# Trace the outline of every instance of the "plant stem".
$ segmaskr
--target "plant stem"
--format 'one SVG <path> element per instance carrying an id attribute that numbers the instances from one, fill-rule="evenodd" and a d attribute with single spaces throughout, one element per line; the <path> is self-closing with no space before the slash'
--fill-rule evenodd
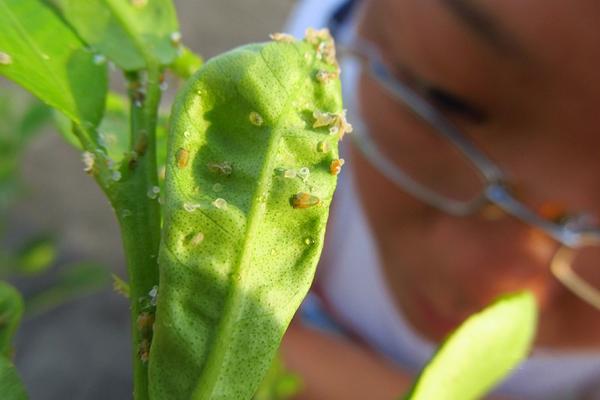
<path id="1" fill-rule="evenodd" d="M 139 301 L 146 299 L 152 288 L 158 284 L 158 253 L 160 241 L 161 218 L 158 194 L 153 195 L 152 189 L 158 186 L 156 151 L 156 131 L 157 117 L 161 93 L 159 81 L 161 71 L 157 65 L 149 65 L 147 72 L 147 82 L 145 99 L 140 99 L 139 87 L 130 91 L 131 105 L 131 147 L 133 155 L 128 164 L 124 163 L 121 169 L 123 173 L 123 181 L 119 183 L 116 198 L 113 202 L 118 215 L 127 263 L 130 289 L 130 301 L 133 353 L 134 379 L 134 400 L 148 400 L 147 357 L 151 338 L 144 338 L 136 325 L 143 306 Z"/>

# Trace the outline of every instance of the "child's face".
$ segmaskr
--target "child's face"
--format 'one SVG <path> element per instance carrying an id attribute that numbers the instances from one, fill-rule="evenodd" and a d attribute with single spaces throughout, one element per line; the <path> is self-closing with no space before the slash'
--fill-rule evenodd
<path id="1" fill-rule="evenodd" d="M 371 0 L 365 10 L 360 28 L 361 34 L 379 47 L 387 65 L 405 81 L 419 81 L 431 90 L 421 92 L 433 102 L 482 150 L 501 167 L 514 184 L 519 199 L 536 209 L 552 204 L 563 205 L 567 211 L 588 211 L 600 217 L 600 23 L 600 2 L 593 0 L 570 2 L 559 0 Z M 399 303 L 412 323 L 428 337 L 439 339 L 467 315 L 480 308 L 500 293 L 523 288 L 535 290 L 542 307 L 541 341 L 555 342 L 555 336 L 569 331 L 570 344 L 589 344 L 591 337 L 600 338 L 600 313 L 576 298 L 553 278 L 547 267 L 556 247 L 554 242 L 526 225 L 509 217 L 478 215 L 460 218 L 444 214 L 412 198 L 386 179 L 355 151 L 354 164 L 362 198 L 379 244 L 389 282 Z M 359 94 L 362 114 L 371 134 L 390 156 L 398 161 L 411 160 L 432 170 L 427 179 L 445 184 L 469 187 L 470 183 L 454 176 L 454 165 L 434 143 L 413 143 L 411 137 L 420 126 L 401 104 L 388 98 L 377 83 L 362 75 Z"/>

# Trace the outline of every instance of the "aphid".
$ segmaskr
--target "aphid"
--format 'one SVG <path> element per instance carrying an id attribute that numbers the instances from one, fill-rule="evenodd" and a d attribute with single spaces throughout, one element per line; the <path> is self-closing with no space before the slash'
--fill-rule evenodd
<path id="1" fill-rule="evenodd" d="M 0 52 L 0 65 L 8 65 L 12 64 L 13 61 L 12 57 L 8 54 L 4 52 Z"/>
<path id="2" fill-rule="evenodd" d="M 317 80 L 321 83 L 327 83 L 330 81 L 338 78 L 338 74 L 337 71 L 331 71 L 319 70 L 316 74 L 315 76 Z"/>
<path id="3" fill-rule="evenodd" d="M 347 110 L 344 109 L 341 113 L 338 113 L 338 118 L 336 122 L 336 124 L 340 130 L 338 132 L 339 136 L 340 141 L 346 133 L 350 133 L 354 130 L 351 124 L 347 122 L 346 115 Z"/>
<path id="4" fill-rule="evenodd" d="M 326 141 L 320 141 L 317 145 L 317 151 L 323 153 L 325 153 L 329 151 L 329 143 Z"/>
<path id="5" fill-rule="evenodd" d="M 345 163 L 344 159 L 335 159 L 331 161 L 330 166 L 330 171 L 331 175 L 338 175 L 341 171 L 342 167 Z"/>
<path id="6" fill-rule="evenodd" d="M 227 161 L 224 161 L 220 163 L 208 163 L 207 166 L 210 171 L 217 174 L 227 176 L 231 175 L 233 170 L 231 163 Z"/>
<path id="7" fill-rule="evenodd" d="M 178 168 L 182 169 L 184 168 L 188 165 L 189 157 L 189 152 L 185 149 L 183 148 L 179 148 L 176 153 L 176 159 Z"/>
<path id="8" fill-rule="evenodd" d="M 180 32 L 173 32 L 172 34 L 171 32 L 170 38 L 171 44 L 175 47 L 179 47 L 181 44 L 182 36 Z"/>
<path id="9" fill-rule="evenodd" d="M 140 156 L 144 155 L 147 149 L 148 145 L 148 137 L 145 131 L 140 131 L 141 134 L 137 140 L 134 147 L 135 152 Z"/>
<path id="10" fill-rule="evenodd" d="M 137 321 L 137 327 L 139 331 L 143 337 L 147 337 L 152 334 L 153 326 L 155 319 L 154 313 L 145 312 L 141 312 L 138 316 Z"/>
<path id="11" fill-rule="evenodd" d="M 271 39 L 277 42 L 289 43 L 293 43 L 295 41 L 295 37 L 289 34 L 285 33 L 272 33 L 269 35 L 270 39 Z"/>
<path id="12" fill-rule="evenodd" d="M 189 139 L 191 136 L 190 132 L 186 130 L 185 132 L 184 130 L 183 136 L 187 139 Z"/>
<path id="13" fill-rule="evenodd" d="M 89 174 L 93 173 L 96 156 L 92 153 L 88 151 L 86 151 L 82 153 L 82 160 L 84 164 L 84 171 Z"/>
<path id="14" fill-rule="evenodd" d="M 311 238 L 305 238 L 304 242 L 306 245 L 310 245 L 314 243 L 314 240 Z"/>
<path id="15" fill-rule="evenodd" d="M 103 65 L 106 61 L 106 57 L 102 54 L 96 54 L 95 56 L 94 54 L 93 60 L 94 64 L 99 65 Z"/>
<path id="16" fill-rule="evenodd" d="M 147 363 L 149 359 L 150 345 L 150 341 L 147 339 L 142 339 L 139 346 L 138 351 L 138 355 L 143 363 Z"/>
<path id="17" fill-rule="evenodd" d="M 293 208 L 298 208 L 303 209 L 312 207 L 320 204 L 320 199 L 312 194 L 304 192 L 299 192 L 290 198 L 290 202 Z"/>
<path id="18" fill-rule="evenodd" d="M 251 111 L 249 115 L 249 119 L 252 124 L 256 126 L 262 126 L 264 122 L 264 120 L 262 116 L 256 112 L 255 111 Z"/>
<path id="19" fill-rule="evenodd" d="M 199 233 L 196 233 L 191 237 L 189 241 L 191 245 L 196 246 L 200 244 L 204 239 L 204 234 L 201 232 L 197 232 Z"/>
<path id="20" fill-rule="evenodd" d="M 323 112 L 319 110 L 315 110 L 313 113 L 313 118 L 314 116 L 315 120 L 313 124 L 313 128 L 323 127 L 325 126 L 329 126 L 335 123 L 336 121 L 336 115 L 332 113 L 324 112 Z"/>
<path id="21" fill-rule="evenodd" d="M 227 201 L 221 198 L 218 198 L 213 201 L 213 206 L 219 209 L 224 209 L 227 205 Z"/>

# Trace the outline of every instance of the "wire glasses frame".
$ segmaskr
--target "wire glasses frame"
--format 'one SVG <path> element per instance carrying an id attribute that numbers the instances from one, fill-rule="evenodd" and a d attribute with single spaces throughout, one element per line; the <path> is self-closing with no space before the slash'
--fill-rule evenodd
<path id="1" fill-rule="evenodd" d="M 467 139 L 440 111 L 405 84 L 395 78 L 383 62 L 376 46 L 363 39 L 355 36 L 350 45 L 338 47 L 341 56 L 357 60 L 363 69 L 390 95 L 404 104 L 417 116 L 432 127 L 434 132 L 446 140 L 460 152 L 473 166 L 483 180 L 483 190 L 475 197 L 466 201 L 462 201 L 446 197 L 418 182 L 387 157 L 377 146 L 364 127 L 357 126 L 352 137 L 361 153 L 387 178 L 416 198 L 448 214 L 459 216 L 472 215 L 488 204 L 494 204 L 508 214 L 529 225 L 538 228 L 560 244 L 550 263 L 551 272 L 561 283 L 582 300 L 600 310 L 600 291 L 580 277 L 572 268 L 572 264 L 579 248 L 590 246 L 600 246 L 600 227 L 582 223 L 581 218 L 570 219 L 564 222 L 558 223 L 541 217 L 513 195 L 506 184 L 507 180 L 501 169 Z"/>

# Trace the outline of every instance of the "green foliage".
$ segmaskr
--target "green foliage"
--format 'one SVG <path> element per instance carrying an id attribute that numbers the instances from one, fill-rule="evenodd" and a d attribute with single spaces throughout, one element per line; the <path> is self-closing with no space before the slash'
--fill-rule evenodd
<path id="1" fill-rule="evenodd" d="M 301 41 L 292 43 L 273 43 L 245 46 L 208 61 L 180 93 L 173 110 L 169 137 L 164 224 L 160 256 L 160 284 L 155 329 L 150 358 L 150 394 L 153 399 L 249 399 L 270 366 L 283 334 L 312 281 L 321 249 L 329 207 L 336 181 L 329 169 L 330 163 L 338 157 L 337 148 L 338 135 L 329 134 L 330 125 L 343 123 L 340 83 L 337 78 L 325 83 L 315 78 L 319 70 L 335 72 L 336 67 L 317 58 L 313 44 Z M 313 114 L 330 118 L 320 128 Z M 323 141 L 330 151 L 317 151 Z"/>
<path id="2" fill-rule="evenodd" d="M 9 357 L 12 353 L 11 345 L 12 339 L 20 322 L 23 311 L 23 302 L 20 294 L 16 289 L 4 281 L 0 281 L 0 357 Z"/>
<path id="3" fill-rule="evenodd" d="M 26 392 L 22 384 L 15 368 L 8 358 L 0 356 L 0 392 L 3 400 L 26 400 L 27 396 Z"/>
<path id="4" fill-rule="evenodd" d="M 96 126 L 100 121 L 104 107 L 104 103 L 107 84 L 106 73 L 106 66 L 94 62 L 94 55 L 88 50 L 75 33 L 65 26 L 61 19 L 39 0 L 0 0 L 0 52 L 4 53 L 5 62 L 0 63 L 0 74 L 5 76 L 21 85 L 51 106 L 62 112 L 76 123 Z"/>
<path id="5" fill-rule="evenodd" d="M 178 35 L 178 25 L 175 10 L 170 0 L 151 0 L 137 1 L 109 0 L 48 0 L 59 9 L 66 21 L 70 23 L 84 40 L 99 52 L 107 57 L 124 70 L 139 70 L 144 68 L 150 63 L 168 65 L 175 59 L 181 39 Z"/>
<path id="6" fill-rule="evenodd" d="M 43 236 L 28 240 L 28 243 L 18 252 L 15 265 L 18 270 L 16 272 L 23 274 L 34 275 L 45 271 L 55 262 L 57 255 L 57 249 L 52 237 Z"/>
<path id="7" fill-rule="evenodd" d="M 449 336 L 419 376 L 411 392 L 406 398 L 412 400 L 448 400 L 459 399 L 464 400 L 477 399 L 484 395 L 506 376 L 527 356 L 534 337 L 537 319 L 537 310 L 534 297 L 529 291 L 510 295 L 503 296 L 479 313 L 472 315 L 454 332 Z"/>
<path id="8" fill-rule="evenodd" d="M 280 357 L 278 355 L 274 360 L 259 388 L 255 394 L 252 400 L 286 400 L 290 399 L 300 391 L 302 386 L 301 379 L 300 377 L 286 370 Z"/>

